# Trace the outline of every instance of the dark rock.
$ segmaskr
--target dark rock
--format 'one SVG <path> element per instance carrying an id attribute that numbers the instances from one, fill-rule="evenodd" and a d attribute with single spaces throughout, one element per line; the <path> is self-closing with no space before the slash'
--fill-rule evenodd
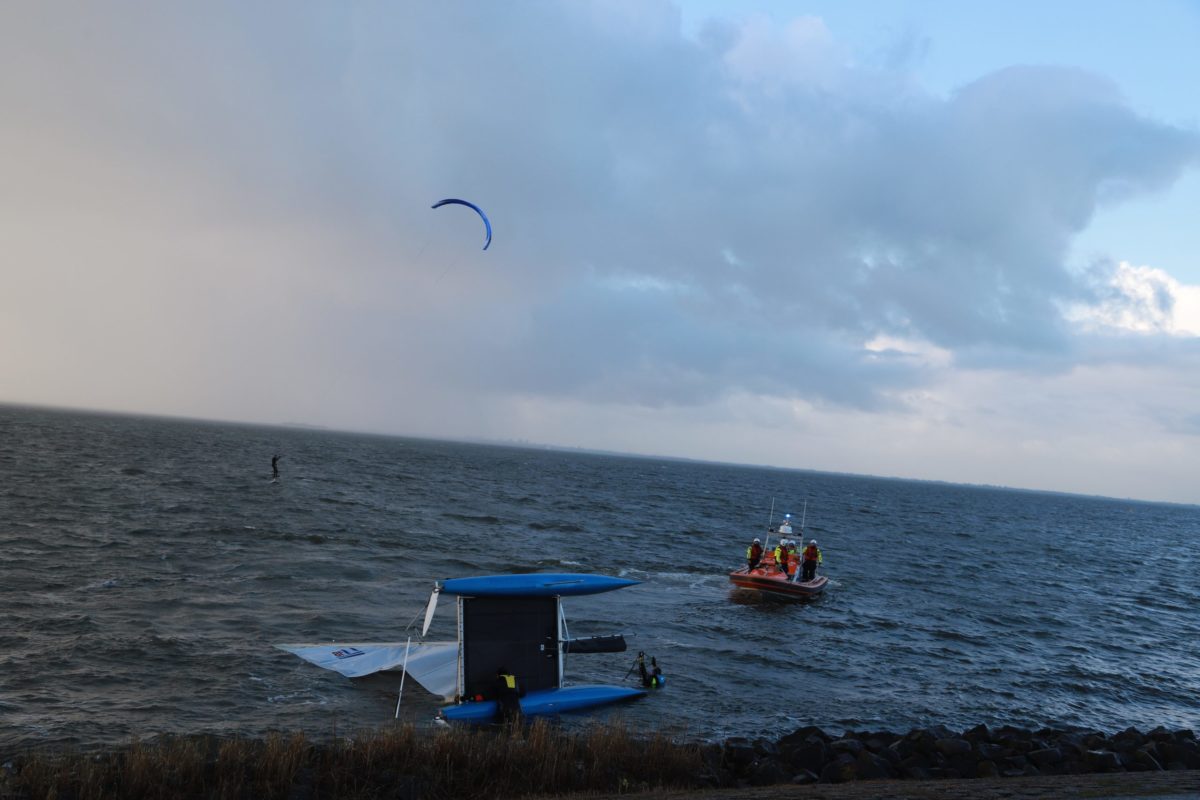
<path id="1" fill-rule="evenodd" d="M 1057 744 L 1058 748 L 1063 751 L 1065 759 L 1072 756 L 1081 757 L 1089 750 L 1085 743 L 1083 734 L 1075 733 L 1069 733 L 1060 737 Z"/>
<path id="2" fill-rule="evenodd" d="M 1159 750 L 1157 742 L 1151 741 L 1147 741 L 1138 748 L 1138 751 L 1147 753 L 1158 763 L 1162 764 L 1165 760 Z"/>
<path id="3" fill-rule="evenodd" d="M 990 742 L 980 742 L 975 746 L 979 754 L 984 760 L 996 761 L 1001 758 L 1011 754 L 1010 750 L 1002 745 L 994 744 Z"/>
<path id="4" fill-rule="evenodd" d="M 998 764 L 1002 774 L 1007 775 L 1011 772 L 1015 772 L 1015 774 L 1025 774 L 1028 766 L 1030 766 L 1028 759 L 1021 755 L 1016 755 L 1003 758 Z"/>
<path id="5" fill-rule="evenodd" d="M 858 755 L 856 762 L 856 771 L 858 779 L 867 780 L 878 780 L 897 776 L 890 765 L 884 758 L 865 750 Z"/>
<path id="6" fill-rule="evenodd" d="M 788 772 L 776 761 L 772 759 L 763 759 L 754 763 L 748 770 L 748 778 L 751 786 L 766 786 L 790 782 L 792 775 Z"/>
<path id="7" fill-rule="evenodd" d="M 1063 754 L 1057 747 L 1050 747 L 1032 751 L 1028 753 L 1029 760 L 1040 769 L 1043 770 L 1048 767 L 1059 764 L 1063 761 Z"/>
<path id="8" fill-rule="evenodd" d="M 935 725 L 925 729 L 924 732 L 931 736 L 933 740 L 952 738 L 956 738 L 956 734 L 943 725 Z"/>
<path id="9" fill-rule="evenodd" d="M 723 748 L 717 744 L 709 744 L 701 747 L 699 754 L 704 768 L 701 783 L 709 783 L 718 788 L 726 788 L 734 784 L 734 776 L 731 770 L 726 769 L 723 764 Z"/>
<path id="10" fill-rule="evenodd" d="M 1121 770 L 1121 765 L 1120 760 L 1116 754 L 1108 751 L 1096 750 L 1089 750 L 1084 754 L 1083 763 L 1088 772 L 1115 772 Z"/>
<path id="11" fill-rule="evenodd" d="M 840 783 L 854 780 L 857 776 L 855 758 L 843 752 L 834 760 L 825 766 L 819 777 L 820 783 Z"/>
<path id="12" fill-rule="evenodd" d="M 902 772 L 902 776 L 916 780 L 929 780 L 933 777 L 929 770 L 923 767 L 914 767 L 910 768 L 905 768 Z"/>
<path id="13" fill-rule="evenodd" d="M 1162 766 L 1158 760 L 1147 747 L 1135 751 L 1134 756 L 1136 762 L 1148 771 L 1162 771 Z"/>
<path id="14" fill-rule="evenodd" d="M 807 770 L 803 770 L 793 776 L 791 783 L 799 785 L 805 785 L 815 783 L 819 781 L 819 775 L 815 774 L 811 771 Z"/>
<path id="15" fill-rule="evenodd" d="M 775 742 L 762 738 L 754 739 L 753 745 L 756 755 L 761 758 L 777 758 L 780 753 L 779 748 Z"/>
<path id="16" fill-rule="evenodd" d="M 880 754 L 887 749 L 897 737 L 877 734 L 873 734 L 863 741 L 864 745 L 871 753 Z"/>
<path id="17" fill-rule="evenodd" d="M 863 744 L 856 739 L 850 738 L 844 738 L 831 742 L 830 747 L 835 753 L 847 753 L 856 757 L 865 749 Z"/>
<path id="18" fill-rule="evenodd" d="M 1156 742 L 1167 742 L 1174 741 L 1175 737 L 1173 733 L 1162 726 L 1158 726 L 1152 730 L 1147 735 L 1148 737 Z"/>
<path id="19" fill-rule="evenodd" d="M 724 764 L 739 772 L 749 766 L 755 759 L 756 755 L 753 745 L 746 739 L 742 737 L 734 737 L 724 741 Z"/>
<path id="20" fill-rule="evenodd" d="M 783 755 L 783 762 L 795 771 L 810 771 L 819 776 L 825 765 L 831 758 L 829 747 L 819 738 L 791 751 L 785 751 Z"/>
<path id="21" fill-rule="evenodd" d="M 982 778 L 992 778 L 999 777 L 999 771 L 995 762 L 988 760 L 983 760 L 978 763 L 976 770 L 977 777 Z"/>
<path id="22" fill-rule="evenodd" d="M 972 754 L 957 756 L 949 759 L 946 766 L 954 771 L 959 777 L 968 778 L 973 778 L 977 777 L 978 759 Z"/>
<path id="23" fill-rule="evenodd" d="M 892 769 L 897 773 L 899 773 L 902 761 L 902 760 L 893 748 L 887 747 L 877 754 L 891 765 Z"/>
<path id="24" fill-rule="evenodd" d="M 962 738 L 974 744 L 991 741 L 991 733 L 988 727 L 984 724 L 980 724 L 963 733 Z"/>
<path id="25" fill-rule="evenodd" d="M 1139 737 L 1133 737 L 1122 734 L 1118 734 L 1110 739 L 1108 744 L 1108 748 L 1115 752 L 1122 753 L 1131 753 L 1138 749 L 1143 743 L 1143 740 Z"/>
<path id="26" fill-rule="evenodd" d="M 1186 739 L 1178 739 L 1174 741 L 1158 743 L 1157 748 L 1163 760 L 1169 763 L 1183 763 L 1187 769 L 1200 769 L 1200 746 L 1193 741 Z"/>
<path id="27" fill-rule="evenodd" d="M 901 759 L 907 758 L 917 752 L 917 747 L 913 740 L 906 737 L 898 740 L 890 745 L 888 749 L 892 752 L 896 753 Z"/>
<path id="28" fill-rule="evenodd" d="M 1138 750 L 1115 752 L 1122 769 L 1129 771 L 1145 771 L 1147 768 L 1139 762 L 1136 756 Z"/>
<path id="29" fill-rule="evenodd" d="M 996 731 L 993 735 L 993 743 L 1000 744 L 1017 753 L 1026 753 L 1033 749 L 1033 736 L 1029 731 L 1009 726 L 1004 726 Z"/>
<path id="30" fill-rule="evenodd" d="M 942 754 L 948 757 L 962 756 L 972 752 L 972 743 L 964 739 L 954 738 L 942 738 L 935 741 L 935 748 Z"/>
<path id="31" fill-rule="evenodd" d="M 808 743 L 816 739 L 827 743 L 832 739 L 819 728 L 815 726 L 807 726 L 798 729 L 780 739 L 778 743 L 781 750 L 785 749 L 789 746 L 797 746 Z"/>

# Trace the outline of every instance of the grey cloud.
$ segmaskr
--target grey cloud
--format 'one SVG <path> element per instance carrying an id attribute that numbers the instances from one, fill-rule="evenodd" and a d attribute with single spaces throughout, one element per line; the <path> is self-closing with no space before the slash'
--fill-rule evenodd
<path id="1" fill-rule="evenodd" d="M 324 233 L 324 265 L 296 304 L 321 332 L 320 351 L 381 391 L 401 392 L 399 380 L 445 381 L 462 391 L 573 395 L 589 400 L 663 405 L 700 403 L 736 389 L 876 409 L 929 378 L 931 368 L 895 354 L 868 355 L 861 344 L 878 334 L 926 338 L 968 364 L 1061 368 L 1082 354 L 1059 309 L 1090 291 L 1062 263 L 1071 238 L 1086 226 L 1098 205 L 1161 189 L 1197 160 L 1197 133 L 1137 116 L 1104 79 L 1066 68 L 1018 67 L 982 77 L 946 99 L 925 94 L 892 61 L 871 69 L 846 63 L 836 47 L 820 50 L 822 83 L 777 81 L 765 88 L 732 73 L 724 56 L 738 43 L 738 28 L 715 26 L 696 41 L 684 38 L 669 3 L 528 3 L 519 6 L 453 2 L 375 7 L 216 3 L 185 11 L 162 5 L 6 9 L 1 99 L 29 128 L 0 136 L 12 153 L 52 129 L 65 150 L 93 147 L 141 182 L 127 190 L 179 205 L 178 215 L 217 229 L 233 221 L 286 239 L 299 230 Z M 485 261 L 440 238 L 427 206 L 451 194 L 485 203 L 497 229 Z M 670 292 L 613 288 L 626 278 L 662 283 Z M 226 257 L 252 275 L 265 268 L 236 249 Z M 115 293 L 127 279 L 115 257 L 107 261 Z M 51 172 L 42 179 L 70 191 L 75 177 Z M 921 40 L 907 33 L 895 51 L 906 54 Z"/>

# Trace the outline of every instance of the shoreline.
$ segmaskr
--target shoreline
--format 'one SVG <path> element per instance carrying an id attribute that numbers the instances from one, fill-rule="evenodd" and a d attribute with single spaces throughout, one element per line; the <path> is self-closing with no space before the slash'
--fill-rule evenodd
<path id="1" fill-rule="evenodd" d="M 331 740 L 309 740 L 301 733 L 277 733 L 253 740 L 202 735 L 170 736 L 106 750 L 83 752 L 52 747 L 0 750 L 0 800 L 48 797 L 278 797 L 293 800 L 322 797 L 479 798 L 588 796 L 593 798 L 646 793 L 697 800 L 727 796 L 752 800 L 784 798 L 979 798 L 1089 797 L 1118 798 L 1200 796 L 1200 744 L 1191 730 L 1139 732 L 1131 727 L 1111 735 L 1099 731 L 977 726 L 959 733 L 938 725 L 905 733 L 850 731 L 835 737 L 815 727 L 801 728 L 777 739 L 735 737 L 719 742 L 681 741 L 632 733 L 624 726 L 600 724 L 570 733 L 543 719 L 513 726 L 482 728 L 455 726 L 432 731 L 399 724 Z"/>

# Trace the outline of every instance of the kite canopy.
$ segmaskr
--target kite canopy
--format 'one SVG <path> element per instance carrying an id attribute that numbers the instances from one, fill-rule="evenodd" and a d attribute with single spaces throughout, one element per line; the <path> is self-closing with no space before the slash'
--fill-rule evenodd
<path id="1" fill-rule="evenodd" d="M 486 250 L 490 244 L 492 233 L 490 222 L 483 210 L 473 203 L 465 200 L 453 198 L 447 198 L 435 203 L 431 208 L 436 209 L 442 206 L 450 204 L 455 204 L 467 207 L 475 211 L 481 218 L 485 226 L 486 236 L 485 243 L 482 249 Z"/>

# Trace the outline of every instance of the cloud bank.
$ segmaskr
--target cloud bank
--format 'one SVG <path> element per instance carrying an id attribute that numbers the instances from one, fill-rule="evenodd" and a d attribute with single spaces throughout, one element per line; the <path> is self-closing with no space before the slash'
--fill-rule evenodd
<path id="1" fill-rule="evenodd" d="M 1129 442 L 1195 434 L 1178 408 L 1193 387 L 1182 377 L 1195 359 L 1195 290 L 1158 271 L 1110 261 L 1080 271 L 1067 264 L 1068 247 L 1101 207 L 1161 191 L 1200 161 L 1198 132 L 1139 115 L 1105 77 L 1063 67 L 1016 66 L 974 79 L 946 97 L 924 91 L 901 61 L 864 66 L 817 17 L 710 24 L 697 39 L 682 35 L 678 12 L 669 2 L 523 3 L 519 15 L 500 5 L 455 3 L 325 8 L 217 3 L 190 10 L 135 4 L 63 9 L 49 3 L 0 11 L 0 100 L 11 123 L 0 130 L 3 272 L 0 398 L 267 421 L 300 421 L 438 435 L 506 437 L 712 458 L 1024 484 L 1020 446 L 1055 428 L 1056 408 L 1096 402 L 1095 371 L 1123 371 L 1157 390 L 1167 408 L 1126 407 Z M 469 197 L 487 208 L 497 234 L 483 254 L 476 219 L 428 207 L 445 196 Z M 1027 404 L 1004 396 L 1014 386 L 1053 388 L 1059 400 Z M 1045 487 L 1120 492 L 1115 478 L 1060 480 Z M 911 443 L 889 459 L 877 445 L 884 437 Z M 999 393 L 984 414 L 980 385 Z M 1022 420 L 1018 434 L 991 419 Z M 778 441 L 813 445 L 802 454 Z"/>

